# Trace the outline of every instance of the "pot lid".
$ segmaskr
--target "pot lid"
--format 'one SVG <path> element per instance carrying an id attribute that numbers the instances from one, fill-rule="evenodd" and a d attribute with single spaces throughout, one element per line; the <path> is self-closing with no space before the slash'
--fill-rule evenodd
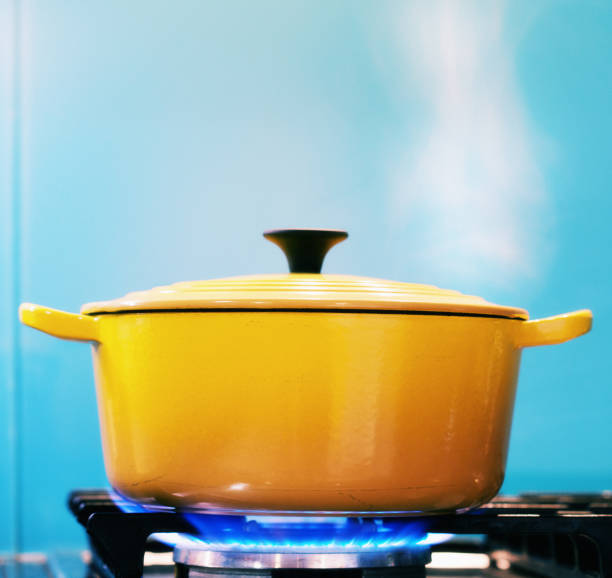
<path id="1" fill-rule="evenodd" d="M 527 311 L 519 308 L 496 305 L 481 298 L 429 285 L 391 281 L 366 277 L 320 273 L 324 257 L 331 247 L 349 237 L 346 231 L 310 229 L 288 229 L 267 231 L 263 236 L 283 249 L 289 263 L 290 273 L 231 277 L 211 280 L 181 282 L 144 291 L 133 292 L 115 300 L 85 304 L 80 311 L 84 314 L 149 311 L 191 310 L 324 310 L 375 312 L 379 311 L 405 313 L 416 312 L 444 314 L 490 316 L 507 318 L 528 319 Z"/>

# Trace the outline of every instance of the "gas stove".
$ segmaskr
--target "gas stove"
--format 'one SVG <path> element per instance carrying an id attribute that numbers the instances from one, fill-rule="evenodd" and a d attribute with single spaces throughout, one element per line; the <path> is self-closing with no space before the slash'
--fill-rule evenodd
<path id="1" fill-rule="evenodd" d="M 88 534 L 90 549 L 77 555 L 48 556 L 24 555 L 17 560 L 19 567 L 28 568 L 28 576 L 47 576 L 111 578 L 160 577 L 197 578 L 400 578 L 437 576 L 450 578 L 475 576 L 500 578 L 521 576 L 566 577 L 612 577 L 612 494 L 524 494 L 514 497 L 499 497 L 478 509 L 462 514 L 399 518 L 304 518 L 269 516 L 215 516 L 179 513 L 174 511 L 148 511 L 106 490 L 74 491 L 69 498 L 69 508 Z"/>

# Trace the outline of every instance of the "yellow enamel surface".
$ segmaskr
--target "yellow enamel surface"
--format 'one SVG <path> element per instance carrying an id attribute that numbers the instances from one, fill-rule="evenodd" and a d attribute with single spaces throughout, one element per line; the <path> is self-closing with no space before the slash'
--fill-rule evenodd
<path id="1" fill-rule="evenodd" d="M 93 348 L 106 468 L 112 485 L 127 496 L 144 501 L 212 509 L 246 511 L 407 512 L 456 510 L 481 504 L 496 494 L 503 480 L 520 351 L 516 345 L 523 322 L 517 320 L 423 315 L 334 313 L 187 312 L 99 315 L 100 343 Z"/>
<path id="2" fill-rule="evenodd" d="M 60 338 L 81 341 L 97 341 L 98 337 L 98 326 L 97 319 L 90 316 L 69 313 L 55 309 L 29 303 L 24 303 L 20 305 L 19 312 L 20 321 L 26 325 Z"/>
<path id="3" fill-rule="evenodd" d="M 591 329 L 592 323 L 592 312 L 589 310 L 581 310 L 547 318 L 534 320 L 523 323 L 519 337 L 518 344 L 523 347 L 542 345 L 548 345 L 561 343 L 577 337 L 586 333 Z"/>
<path id="4" fill-rule="evenodd" d="M 31 304 L 21 305 L 20 318 L 27 325 L 61 338 L 93 342 L 94 363 L 106 467 L 111 484 L 126 496 L 146 502 L 220 511 L 251 511 L 383 514 L 446 511 L 476 506 L 495 495 L 503 478 L 521 348 L 562 342 L 589 331 L 593 314 L 585 310 L 533 321 L 481 317 L 390 313 L 185 311 L 108 314 L 85 317 Z"/>
<path id="5" fill-rule="evenodd" d="M 494 315 L 512 318 L 527 319 L 527 312 L 520 308 L 502 306 L 490 303 L 482 298 L 428 285 L 398 282 L 372 278 L 343 275 L 297 274 L 234 277 L 201 281 L 183 282 L 128 294 L 118 299 L 87 304 L 82 307 L 81 313 L 92 314 L 102 312 L 183 309 L 280 309 L 284 308 L 301 309 L 342 309 L 447 312 Z"/>

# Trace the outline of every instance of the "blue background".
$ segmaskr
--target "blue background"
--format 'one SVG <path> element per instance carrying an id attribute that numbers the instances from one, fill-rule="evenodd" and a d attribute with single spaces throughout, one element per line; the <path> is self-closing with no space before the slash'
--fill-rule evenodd
<path id="1" fill-rule="evenodd" d="M 15 314 L 19 301 L 32 301 L 76 312 L 82 303 L 179 280 L 286 270 L 283 256 L 259 236 L 264 229 L 283 225 L 348 228 L 352 237 L 329 255 L 325 270 L 436 284 L 527 308 L 534 318 L 590 306 L 596 315 L 593 333 L 572 343 L 524 352 L 505 490 L 599 490 L 612 487 L 611 357 L 609 348 L 611 265 L 612 5 L 600 2 L 332 2 L 95 2 L 0 0 L 0 505 L 0 550 L 38 550 L 83 545 L 82 531 L 65 511 L 65 498 L 69 489 L 105 485 L 88 346 L 57 340 L 18 325 Z"/>

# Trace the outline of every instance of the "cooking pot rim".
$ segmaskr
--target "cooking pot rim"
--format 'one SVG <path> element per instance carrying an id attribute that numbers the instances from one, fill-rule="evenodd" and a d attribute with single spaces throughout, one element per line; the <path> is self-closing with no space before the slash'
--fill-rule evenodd
<path id="1" fill-rule="evenodd" d="M 148 309 L 123 309 L 115 311 L 106 310 L 82 312 L 83 314 L 94 317 L 111 315 L 148 314 L 189 313 L 299 313 L 362 314 L 371 315 L 375 314 L 390 315 L 456 317 L 467 317 L 501 319 L 517 321 L 527 321 L 527 314 L 523 317 L 498 314 L 458 311 L 405 310 L 397 309 L 331 308 L 306 308 L 284 307 L 257 308 L 253 307 L 218 308 L 202 308 L 170 308 Z"/>

